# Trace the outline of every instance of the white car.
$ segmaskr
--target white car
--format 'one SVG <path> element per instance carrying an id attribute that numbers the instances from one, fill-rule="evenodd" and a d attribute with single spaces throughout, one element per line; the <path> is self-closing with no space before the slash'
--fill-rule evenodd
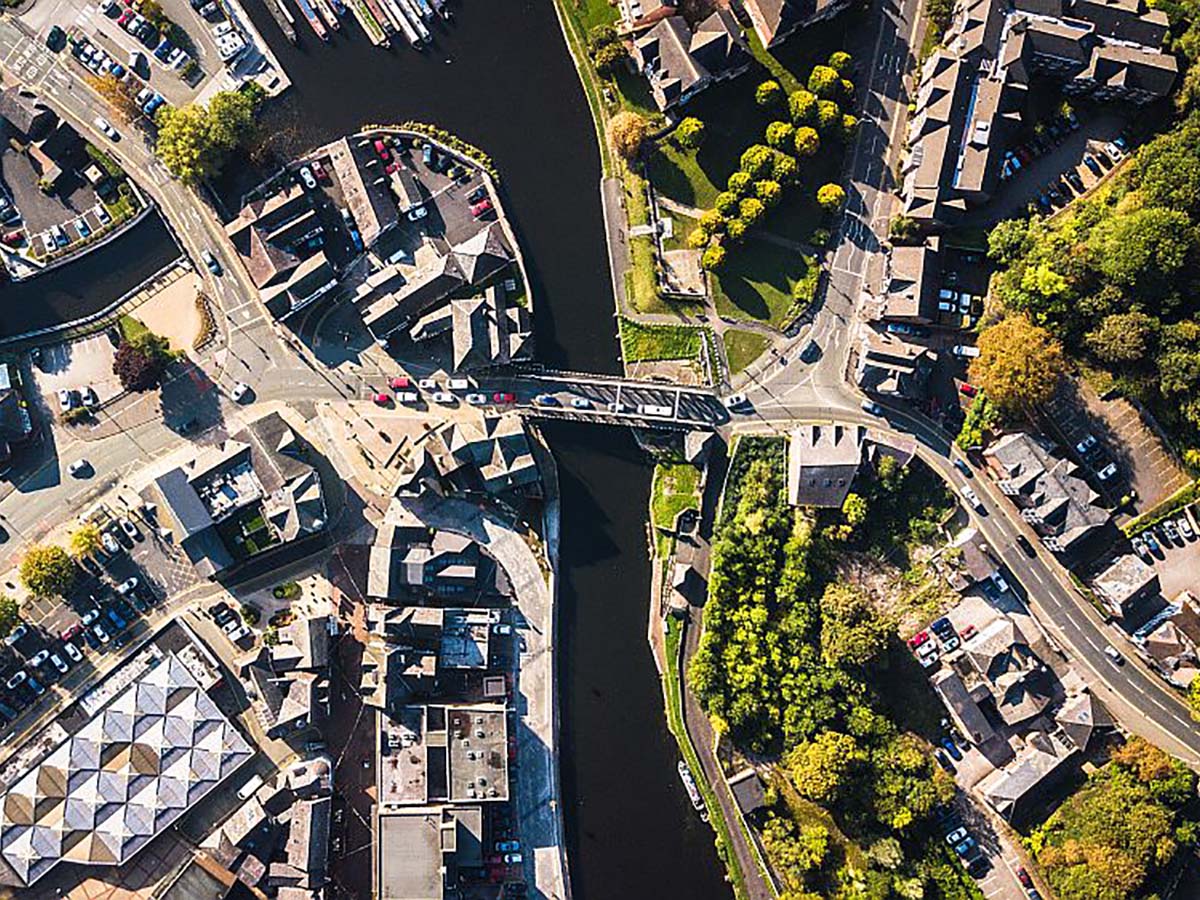
<path id="1" fill-rule="evenodd" d="M 69 474 L 75 477 L 79 477 L 90 468 L 90 464 L 88 460 L 84 459 L 79 459 L 69 464 L 68 469 Z"/>
<path id="2" fill-rule="evenodd" d="M 439 384 L 435 378 L 429 377 L 431 378 L 423 378 L 418 381 L 418 386 L 423 390 L 433 390 L 435 391 L 439 389 Z"/>
<path id="3" fill-rule="evenodd" d="M 93 122 L 98 130 L 111 140 L 115 141 L 119 140 L 120 136 L 115 127 L 102 116 L 98 116 L 94 118 Z"/>
<path id="4" fill-rule="evenodd" d="M 69 412 L 75 405 L 75 401 L 73 393 L 66 389 L 58 389 L 57 396 L 61 412 Z"/>
<path id="5" fill-rule="evenodd" d="M 486 394 L 480 393 L 471 393 L 466 396 L 467 403 L 474 406 L 482 406 L 487 404 L 488 398 Z"/>
<path id="6" fill-rule="evenodd" d="M 119 553 L 121 549 L 121 545 L 113 535 L 109 531 L 104 531 L 101 538 L 104 549 L 111 554 Z"/>
<path id="7" fill-rule="evenodd" d="M 968 505 L 978 511 L 982 511 L 984 507 L 977 494 L 968 486 L 963 486 L 960 490 L 961 495 Z"/>
<path id="8" fill-rule="evenodd" d="M 118 585 L 116 589 L 118 593 L 123 596 L 132 592 L 137 586 L 139 582 L 137 576 L 131 576 L 130 578 Z"/>
<path id="9" fill-rule="evenodd" d="M 968 833 L 965 828 L 960 827 L 946 835 L 946 840 L 948 845 L 953 846 L 959 843 L 967 837 Z"/>
<path id="10" fill-rule="evenodd" d="M 311 170 L 308 166 L 302 166 L 299 170 L 299 175 L 305 187 L 310 190 L 314 190 L 318 187 L 316 179 Z"/>
<path id="11" fill-rule="evenodd" d="M 243 625 L 241 625 L 227 632 L 227 636 L 232 643 L 237 643 L 250 635 L 250 630 Z"/>
<path id="12" fill-rule="evenodd" d="M 467 391 L 473 386 L 472 382 L 469 378 L 461 377 L 452 377 L 448 379 L 447 388 L 452 391 Z"/>
<path id="13" fill-rule="evenodd" d="M 63 646 L 66 654 L 74 663 L 83 662 L 83 655 L 79 648 L 74 643 L 66 642 Z"/>
<path id="14" fill-rule="evenodd" d="M 244 382 L 238 382 L 232 390 L 230 396 L 233 402 L 240 402 L 246 395 L 250 389 L 249 385 Z"/>
<path id="15" fill-rule="evenodd" d="M 727 409 L 733 410 L 745 406 L 747 402 L 746 394 L 738 392 L 730 395 L 723 399 L 723 403 Z"/>
<path id="16" fill-rule="evenodd" d="M 1195 536 L 1195 532 L 1186 516 L 1182 516 L 1177 520 L 1177 524 L 1180 534 L 1187 540 L 1192 540 Z"/>
<path id="17" fill-rule="evenodd" d="M 883 412 L 882 407 L 877 403 L 868 400 L 863 402 L 860 407 L 869 414 L 876 416 L 881 416 Z"/>
<path id="18" fill-rule="evenodd" d="M 409 221 L 413 221 L 414 222 L 427 216 L 428 214 L 428 210 L 424 205 L 411 208 L 406 215 Z"/>
<path id="19" fill-rule="evenodd" d="M 93 633 L 100 642 L 102 644 L 107 644 L 110 640 L 109 635 L 100 623 L 96 623 L 92 628 Z"/>
<path id="20" fill-rule="evenodd" d="M 97 394 L 91 386 L 85 386 L 79 390 L 82 401 L 84 407 L 90 409 L 96 408 L 99 404 L 99 400 Z"/>
<path id="21" fill-rule="evenodd" d="M 575 397 L 571 399 L 571 406 L 576 409 L 588 409 L 592 407 L 592 403 L 590 399 L 583 397 Z"/>
<path id="22" fill-rule="evenodd" d="M 996 590 L 1002 593 L 1008 592 L 1010 588 L 1008 584 L 1001 574 L 998 571 L 991 574 L 991 579 L 996 589 Z"/>
<path id="23" fill-rule="evenodd" d="M 50 651 L 47 649 L 43 649 L 30 659 L 30 666 L 37 667 L 43 664 L 50 657 Z"/>
<path id="24" fill-rule="evenodd" d="M 432 395 L 432 400 L 436 403 L 448 405 L 453 405 L 456 401 L 456 397 L 451 393 L 439 390 L 434 392 Z"/>
<path id="25" fill-rule="evenodd" d="M 56 653 L 50 655 L 50 661 L 59 672 L 64 674 L 69 671 L 69 667 L 65 661 Z"/>
<path id="26" fill-rule="evenodd" d="M 412 405 L 419 402 L 419 394 L 414 391 L 400 391 L 395 393 L 396 402 L 406 405 Z"/>
<path id="27" fill-rule="evenodd" d="M 140 532 L 130 519 L 122 516 L 118 521 L 120 528 L 131 541 L 137 541 L 140 537 Z"/>

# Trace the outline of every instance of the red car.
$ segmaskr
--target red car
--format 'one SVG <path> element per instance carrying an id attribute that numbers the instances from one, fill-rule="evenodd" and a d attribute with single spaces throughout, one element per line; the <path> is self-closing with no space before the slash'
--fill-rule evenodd
<path id="1" fill-rule="evenodd" d="M 471 206 L 470 210 L 473 216 L 477 218 L 492 210 L 493 206 L 491 200 L 486 198 Z"/>
<path id="2" fill-rule="evenodd" d="M 6 234 L 1 239 L 6 246 L 18 246 L 25 242 L 24 232 L 18 230 L 16 231 L 12 231 Z"/>
<path id="3" fill-rule="evenodd" d="M 374 142 L 374 148 L 380 159 L 386 162 L 390 159 L 390 153 L 382 139 L 376 139 Z"/>
<path id="4" fill-rule="evenodd" d="M 509 404 L 515 402 L 515 396 L 513 393 L 503 392 L 497 392 L 493 394 L 493 403 L 500 403 Z"/>
<path id="5" fill-rule="evenodd" d="M 1023 887 L 1028 888 L 1033 887 L 1032 879 L 1024 867 L 1019 867 L 1016 871 L 1018 879 Z"/>
<path id="6" fill-rule="evenodd" d="M 977 628 L 974 624 L 970 624 L 960 631 L 960 639 L 965 642 L 977 633 Z"/>
<path id="7" fill-rule="evenodd" d="M 391 399 L 390 395 L 381 392 L 374 395 L 373 399 L 376 404 L 380 406 L 389 406 L 391 403 Z"/>
<path id="8" fill-rule="evenodd" d="M 389 384 L 392 390 L 399 390 L 411 388 L 411 382 L 409 378 L 405 376 L 396 376 L 391 379 Z"/>
<path id="9" fill-rule="evenodd" d="M 131 18 L 135 15 L 132 9 L 124 9 L 119 16 L 117 21 L 118 25 L 124 27 Z"/>
<path id="10" fill-rule="evenodd" d="M 66 641 L 71 641 L 82 633 L 83 625 L 78 621 L 67 628 L 60 633 L 61 640 Z"/>
<path id="11" fill-rule="evenodd" d="M 311 164 L 312 171 L 317 179 L 322 182 L 328 181 L 328 176 L 326 171 L 320 162 L 315 159 Z"/>
<path id="12" fill-rule="evenodd" d="M 929 635 L 927 631 L 921 631 L 909 639 L 907 643 L 910 649 L 914 649 L 925 643 L 929 640 Z"/>
<path id="13" fill-rule="evenodd" d="M 960 391 L 964 396 L 973 397 L 978 393 L 976 387 L 968 383 L 963 382 L 960 386 Z"/>

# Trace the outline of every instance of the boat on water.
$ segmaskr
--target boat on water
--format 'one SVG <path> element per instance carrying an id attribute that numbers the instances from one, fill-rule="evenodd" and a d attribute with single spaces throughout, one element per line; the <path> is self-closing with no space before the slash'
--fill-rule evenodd
<path id="1" fill-rule="evenodd" d="M 345 4 L 340 0 L 329 0 L 330 4 L 337 15 L 342 16 L 346 15 L 348 10 Z"/>
<path id="2" fill-rule="evenodd" d="M 313 30 L 322 41 L 328 42 L 330 38 L 328 31 L 321 18 L 307 0 L 295 0 L 297 5 Z"/>
<path id="3" fill-rule="evenodd" d="M 396 28 L 400 30 L 414 47 L 419 49 L 422 45 L 420 36 L 414 28 L 408 18 L 402 11 L 397 0 L 379 0 L 379 2 L 387 12 L 387 16 Z"/>
<path id="4" fill-rule="evenodd" d="M 681 759 L 677 765 L 679 775 L 694 809 L 701 814 L 702 819 L 707 820 L 707 811 L 692 774 L 686 762 Z"/>
<path id="5" fill-rule="evenodd" d="M 449 21 L 452 17 L 452 13 L 448 5 L 447 0 L 429 0 L 429 1 L 433 8 L 444 20 Z"/>
<path id="6" fill-rule="evenodd" d="M 400 9 L 404 12 L 413 28 L 419 36 L 420 40 L 424 45 L 431 41 L 431 35 L 423 20 L 414 0 L 395 0 Z"/>
<path id="7" fill-rule="evenodd" d="M 328 0 L 308 0 L 313 6 L 329 28 L 336 31 L 340 29 L 341 23 Z"/>
<path id="8" fill-rule="evenodd" d="M 427 20 L 432 18 L 434 14 L 433 10 L 428 0 L 414 0 L 415 3 L 421 16 Z"/>

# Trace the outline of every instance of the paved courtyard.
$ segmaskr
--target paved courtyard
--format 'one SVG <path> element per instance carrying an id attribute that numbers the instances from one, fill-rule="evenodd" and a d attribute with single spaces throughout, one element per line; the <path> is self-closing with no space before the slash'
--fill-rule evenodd
<path id="1" fill-rule="evenodd" d="M 78 390 L 89 385 L 97 394 L 102 404 L 121 393 L 121 385 L 113 370 L 115 346 L 107 331 L 74 341 L 49 345 L 43 348 L 40 364 L 32 367 L 34 380 L 49 409 L 58 410 L 57 391 L 61 389 Z"/>

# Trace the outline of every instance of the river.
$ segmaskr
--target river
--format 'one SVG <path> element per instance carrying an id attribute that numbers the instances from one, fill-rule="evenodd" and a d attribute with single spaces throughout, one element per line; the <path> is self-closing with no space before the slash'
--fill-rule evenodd
<path id="1" fill-rule="evenodd" d="M 411 119 L 437 124 L 485 150 L 496 163 L 532 281 L 539 359 L 552 366 L 603 372 L 619 372 L 609 272 L 599 196 L 599 160 L 589 111 L 549 0 L 492 0 L 454 4 L 456 18 L 423 54 L 406 47 L 375 49 L 351 19 L 326 47 L 298 20 L 299 46 L 288 44 L 260 0 L 243 1 L 292 80 L 293 88 L 269 108 L 269 128 L 282 135 L 284 148 L 296 153 L 372 123 L 396 123 Z M 650 467 L 628 431 L 560 424 L 546 429 L 561 470 L 563 491 L 561 617 L 562 784 L 574 900 L 724 900 L 732 895 L 713 846 L 712 828 L 696 818 L 676 773 L 677 749 L 665 725 L 660 688 L 646 638 L 649 574 L 645 537 Z"/>

